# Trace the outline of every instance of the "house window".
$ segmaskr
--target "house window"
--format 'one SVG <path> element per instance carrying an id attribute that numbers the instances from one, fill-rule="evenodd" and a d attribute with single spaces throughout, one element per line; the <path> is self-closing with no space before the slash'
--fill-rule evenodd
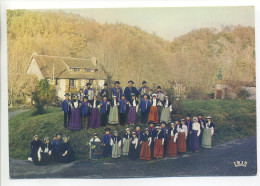
<path id="1" fill-rule="evenodd" d="M 89 69 L 85 68 L 85 72 L 94 72 L 94 70 L 93 69 Z"/>
<path id="2" fill-rule="evenodd" d="M 89 83 L 93 84 L 93 79 L 89 79 Z"/>
<path id="3" fill-rule="evenodd" d="M 70 87 L 74 87 L 75 85 L 75 80 L 73 79 L 69 79 L 69 85 Z"/>
<path id="4" fill-rule="evenodd" d="M 70 68 L 71 72 L 80 72 L 80 68 L 71 68 L 71 70 Z"/>
<path id="5" fill-rule="evenodd" d="M 55 84 L 57 87 L 58 83 L 58 79 L 56 79 Z"/>

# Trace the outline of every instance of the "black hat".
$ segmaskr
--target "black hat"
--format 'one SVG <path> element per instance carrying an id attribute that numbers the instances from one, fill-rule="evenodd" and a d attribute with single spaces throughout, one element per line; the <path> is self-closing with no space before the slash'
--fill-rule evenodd
<path id="1" fill-rule="evenodd" d="M 189 114 L 187 114 L 186 117 L 191 117 L 191 115 Z"/>
<path id="2" fill-rule="evenodd" d="M 101 98 L 103 99 L 105 96 L 107 99 L 107 96 L 105 95 Z"/>
<path id="3" fill-rule="evenodd" d="M 144 94 L 142 95 L 144 96 L 148 96 L 148 94 L 146 93 Z"/>
<path id="4" fill-rule="evenodd" d="M 153 121 L 149 121 L 148 124 L 154 124 L 154 122 Z"/>
<path id="5" fill-rule="evenodd" d="M 125 94 L 122 94 L 121 97 L 123 97 L 124 96 L 125 98 Z"/>
<path id="6" fill-rule="evenodd" d="M 106 83 L 104 83 L 104 86 L 108 86 L 108 84 Z"/>
<path id="7" fill-rule="evenodd" d="M 88 97 L 86 96 L 84 96 L 83 99 L 88 99 Z"/>
<path id="8" fill-rule="evenodd" d="M 56 134 L 57 135 L 55 136 L 60 135 L 62 136 L 62 135 L 60 131 L 59 130 Z"/>
<path id="9" fill-rule="evenodd" d="M 165 121 L 161 121 L 161 124 L 165 124 L 166 126 L 166 122 Z"/>
<path id="10" fill-rule="evenodd" d="M 138 123 L 135 127 L 141 127 Z"/>
<path id="11" fill-rule="evenodd" d="M 70 94 L 69 93 L 65 93 L 64 97 L 65 96 L 70 96 Z"/>
<path id="12" fill-rule="evenodd" d="M 198 112 L 197 116 L 203 116 L 203 114 L 199 113 Z"/>
<path id="13" fill-rule="evenodd" d="M 148 82 L 144 81 L 143 80 L 142 84 L 146 84 Z"/>
<path id="14" fill-rule="evenodd" d="M 128 83 L 130 83 L 134 84 L 135 83 L 131 80 L 129 80 Z"/>
<path id="15" fill-rule="evenodd" d="M 159 86 L 157 86 L 157 89 L 161 89 L 161 87 Z"/>
<path id="16" fill-rule="evenodd" d="M 91 83 L 87 83 L 86 86 L 91 85 Z"/>
<path id="17" fill-rule="evenodd" d="M 119 81 L 115 81 L 114 85 L 115 84 L 120 84 L 120 82 Z"/>
<path id="18" fill-rule="evenodd" d="M 83 90 L 81 87 L 80 90 Z"/>
<path id="19" fill-rule="evenodd" d="M 112 129 L 108 128 L 105 128 L 105 131 L 110 131 Z"/>

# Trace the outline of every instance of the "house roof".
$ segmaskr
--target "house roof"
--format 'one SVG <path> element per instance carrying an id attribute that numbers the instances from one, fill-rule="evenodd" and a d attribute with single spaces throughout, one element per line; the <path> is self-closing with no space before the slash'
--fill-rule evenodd
<path id="1" fill-rule="evenodd" d="M 101 68 L 97 71 L 93 72 L 71 72 L 70 69 L 73 68 L 81 68 L 94 69 L 98 69 L 92 62 L 92 58 L 83 59 L 79 58 L 63 57 L 56 56 L 38 55 L 34 54 L 33 56 L 32 54 L 31 62 L 34 58 L 40 70 L 45 78 L 52 78 L 53 74 L 53 70 L 54 72 L 54 77 L 57 78 L 66 79 L 70 78 L 77 79 L 107 79 L 107 77 L 104 72 Z"/>
<path id="2" fill-rule="evenodd" d="M 256 82 L 244 81 L 227 80 L 226 80 L 219 80 L 215 82 L 215 84 L 228 85 L 241 86 L 252 87 L 256 87 Z"/>

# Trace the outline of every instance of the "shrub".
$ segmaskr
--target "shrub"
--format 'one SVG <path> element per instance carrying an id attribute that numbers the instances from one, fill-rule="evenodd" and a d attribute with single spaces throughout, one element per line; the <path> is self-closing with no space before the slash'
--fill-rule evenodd
<path id="1" fill-rule="evenodd" d="M 243 89 L 241 90 L 237 93 L 237 99 L 244 100 L 250 96 L 249 92 L 246 90 Z"/>
<path id="2" fill-rule="evenodd" d="M 32 100 L 35 102 L 34 107 L 36 110 L 34 114 L 42 114 L 46 112 L 47 107 L 51 105 L 55 100 L 56 91 L 54 86 L 50 85 L 46 79 L 42 79 L 44 80 L 40 80 L 35 90 L 32 94 Z"/>

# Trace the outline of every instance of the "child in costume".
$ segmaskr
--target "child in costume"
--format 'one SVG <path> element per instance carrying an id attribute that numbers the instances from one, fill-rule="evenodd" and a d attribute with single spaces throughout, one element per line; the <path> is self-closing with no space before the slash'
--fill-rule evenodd
<path id="1" fill-rule="evenodd" d="M 215 125 L 216 124 L 212 123 L 211 118 L 211 116 L 207 116 L 207 121 L 209 121 L 205 124 L 206 125 L 202 127 L 204 128 L 203 131 L 204 129 L 202 140 L 202 147 L 205 148 L 211 148 L 212 136 L 214 135 L 214 131 Z"/>
<path id="2" fill-rule="evenodd" d="M 149 160 L 151 160 L 152 156 L 151 158 L 151 146 L 152 138 L 150 134 L 149 135 L 149 130 L 147 127 L 145 130 L 145 134 L 143 135 L 141 140 L 141 144 L 140 159 Z"/>
<path id="3" fill-rule="evenodd" d="M 114 137 L 113 135 L 111 139 L 112 153 L 112 158 L 120 158 L 122 154 L 122 150 L 121 147 L 122 143 L 121 138 L 117 135 L 119 135 L 117 130 L 114 131 Z"/>
<path id="4" fill-rule="evenodd" d="M 111 139 L 110 128 L 106 128 L 105 131 L 105 133 L 102 138 L 101 141 L 102 142 L 104 147 L 103 148 L 103 156 L 106 157 L 110 157 L 112 154 Z"/>
<path id="5" fill-rule="evenodd" d="M 93 133 L 93 137 L 94 138 L 90 139 L 89 143 L 90 149 L 89 155 L 90 159 L 98 159 L 102 157 L 103 155 L 103 144 L 101 142 L 100 138 L 99 138 L 97 133 L 95 132 Z"/>
<path id="6" fill-rule="evenodd" d="M 116 95 L 114 95 L 110 105 L 109 119 L 108 120 L 109 124 L 117 124 L 119 123 L 118 110 L 118 106 L 119 104 L 116 99 Z"/>
<path id="7" fill-rule="evenodd" d="M 187 126 L 185 124 L 185 119 L 182 119 L 180 124 L 178 120 L 178 123 L 176 120 L 177 129 L 178 133 L 177 144 L 177 151 L 181 153 L 186 152 L 186 143 L 188 132 Z"/>
<path id="8" fill-rule="evenodd" d="M 130 129 L 128 128 L 127 127 L 123 136 L 123 145 L 122 152 L 123 150 L 123 155 L 128 156 L 130 144 L 130 140 L 132 136 L 131 135 Z"/>
<path id="9" fill-rule="evenodd" d="M 176 127 L 175 124 L 176 123 L 171 123 L 171 126 L 169 130 L 168 131 L 168 135 L 167 148 L 166 152 L 167 150 L 166 156 L 171 157 L 176 157 L 177 155 L 177 145 L 176 141 L 178 136 L 178 132 Z"/>

